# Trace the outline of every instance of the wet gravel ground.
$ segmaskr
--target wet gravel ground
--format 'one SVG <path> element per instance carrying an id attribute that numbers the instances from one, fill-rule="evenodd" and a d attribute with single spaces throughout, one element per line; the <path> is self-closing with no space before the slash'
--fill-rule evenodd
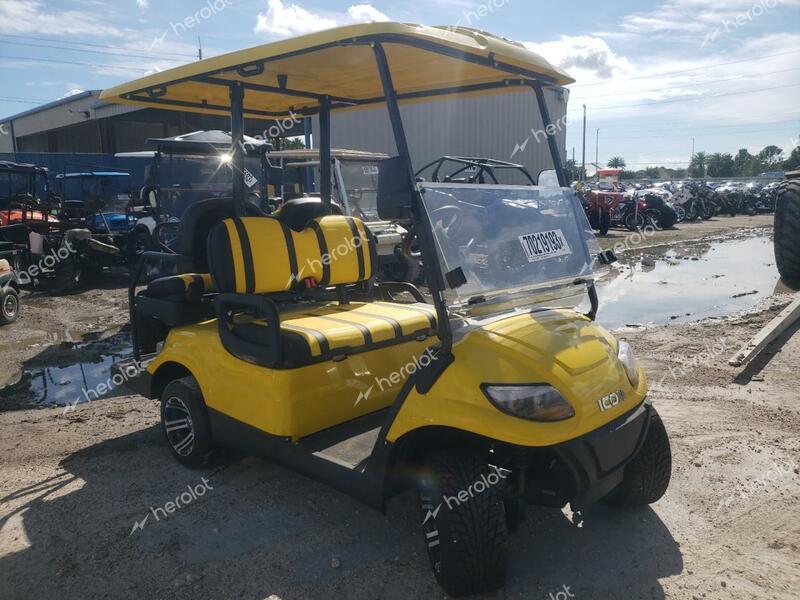
<path id="1" fill-rule="evenodd" d="M 25 294 L 20 322 L 0 330 L 0 366 L 11 388 L 0 394 L 0 592 L 2 598 L 177 598 L 181 599 L 444 598 L 431 573 L 420 529 L 420 513 L 413 494 L 392 499 L 387 517 L 369 510 L 352 499 L 286 469 L 251 458 L 231 458 L 206 471 L 187 471 L 172 459 L 158 431 L 157 403 L 133 396 L 118 396 L 75 406 L 70 409 L 29 407 L 43 388 L 25 384 L 24 368 L 60 368 L 77 358 L 91 361 L 116 349 L 114 336 L 127 321 L 124 287 L 109 287 L 59 299 Z M 728 367 L 727 359 L 790 300 L 779 286 L 747 312 L 691 323 L 622 328 L 617 336 L 629 340 L 652 382 L 650 395 L 664 420 L 673 444 L 673 481 L 665 497 L 651 508 L 621 512 L 600 505 L 582 513 L 536 508 L 511 539 L 509 583 L 492 598 L 555 598 L 567 588 L 574 598 L 794 599 L 800 586 L 800 404 L 797 388 L 800 365 L 800 325 L 794 326 L 748 368 Z M 58 388 L 60 370 L 40 377 Z M 169 501 L 181 506 L 169 514 L 162 510 Z"/>

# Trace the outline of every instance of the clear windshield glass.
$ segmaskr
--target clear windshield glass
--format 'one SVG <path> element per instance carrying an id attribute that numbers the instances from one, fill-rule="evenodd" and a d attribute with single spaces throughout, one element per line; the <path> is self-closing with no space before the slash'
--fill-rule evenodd
<path id="1" fill-rule="evenodd" d="M 340 166 L 342 178 L 351 212 L 355 216 L 366 222 L 380 221 L 377 211 L 377 188 L 379 168 L 378 162 L 368 161 L 356 161 L 340 160 Z"/>
<path id="2" fill-rule="evenodd" d="M 423 203 L 430 220 L 446 281 L 453 283 L 465 279 L 466 283 L 445 292 L 448 305 L 455 311 L 485 312 L 489 304 L 496 310 L 506 310 L 500 305 L 516 308 L 526 304 L 534 305 L 555 298 L 554 290 L 562 289 L 564 297 L 576 295 L 575 281 L 593 278 L 597 267 L 595 263 L 599 248 L 579 199 L 572 190 L 528 186 L 460 185 L 422 184 Z"/>

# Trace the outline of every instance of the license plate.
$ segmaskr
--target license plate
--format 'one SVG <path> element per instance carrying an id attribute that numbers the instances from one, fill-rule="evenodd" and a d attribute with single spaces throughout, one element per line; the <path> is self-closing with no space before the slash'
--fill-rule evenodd
<path id="1" fill-rule="evenodd" d="M 556 257 L 572 255 L 572 252 L 561 229 L 557 229 L 542 232 L 526 234 L 518 237 L 529 262 L 535 262 Z"/>

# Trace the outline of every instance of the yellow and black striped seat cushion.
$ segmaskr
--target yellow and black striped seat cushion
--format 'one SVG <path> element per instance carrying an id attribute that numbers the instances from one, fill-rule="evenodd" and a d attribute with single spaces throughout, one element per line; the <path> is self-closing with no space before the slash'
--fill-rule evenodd
<path id="1" fill-rule="evenodd" d="M 210 274 L 202 274 L 190 273 L 158 278 L 149 283 L 146 290 L 146 296 L 153 298 L 167 299 L 179 301 L 199 302 L 204 294 L 215 291 L 215 287 Z"/>
<path id="2" fill-rule="evenodd" d="M 421 303 L 403 304 L 388 302 L 375 302 L 365 303 L 355 302 L 350 304 L 342 305 L 335 303 L 292 308 L 281 313 L 281 341 L 285 366 L 293 367 L 374 349 L 417 338 L 433 335 L 436 325 L 436 312 L 433 306 Z M 268 338 L 263 320 L 240 316 L 233 326 L 234 333 L 246 341 L 256 344 Z"/>
<path id="3" fill-rule="evenodd" d="M 303 280 L 313 279 L 317 285 L 326 286 L 355 283 L 369 279 L 372 275 L 375 252 L 374 243 L 362 221 L 356 218 L 337 215 L 314 218 L 303 231 L 294 231 L 274 217 L 249 217 L 226 219 L 213 228 L 209 237 L 209 263 L 212 276 L 220 292 L 246 294 L 261 294 L 287 291 Z"/>

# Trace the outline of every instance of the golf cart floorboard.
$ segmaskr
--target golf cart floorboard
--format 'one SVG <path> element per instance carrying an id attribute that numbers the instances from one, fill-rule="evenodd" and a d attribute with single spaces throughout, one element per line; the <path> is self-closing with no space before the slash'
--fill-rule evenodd
<path id="1" fill-rule="evenodd" d="M 299 444 L 317 456 L 351 469 L 355 469 L 364 464 L 371 454 L 388 409 L 383 409 L 331 428 L 315 433 L 300 440 Z"/>

